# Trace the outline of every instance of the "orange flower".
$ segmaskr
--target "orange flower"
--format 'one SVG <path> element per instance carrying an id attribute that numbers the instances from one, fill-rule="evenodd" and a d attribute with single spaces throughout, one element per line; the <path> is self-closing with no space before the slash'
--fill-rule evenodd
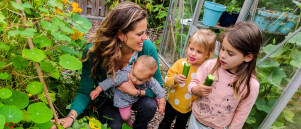
<path id="1" fill-rule="evenodd" d="M 74 32 L 71 38 L 71 39 L 76 40 L 81 39 L 81 35 L 82 36 L 85 34 L 75 29 L 74 30 L 73 28 Z"/>
<path id="2" fill-rule="evenodd" d="M 54 7 L 54 9 L 55 9 L 57 14 L 61 14 L 62 12 L 58 9 L 60 8 Z"/>
<path id="3" fill-rule="evenodd" d="M 78 7 L 80 6 L 75 2 L 73 2 L 72 4 L 73 10 L 72 8 L 72 12 L 82 12 L 82 9 Z"/>
<path id="4" fill-rule="evenodd" d="M 67 0 L 64 0 L 64 3 L 67 4 Z"/>

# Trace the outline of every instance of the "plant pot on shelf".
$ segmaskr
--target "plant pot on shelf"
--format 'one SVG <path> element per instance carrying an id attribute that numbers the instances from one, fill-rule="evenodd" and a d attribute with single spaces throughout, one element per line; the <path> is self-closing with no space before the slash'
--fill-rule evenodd
<path id="1" fill-rule="evenodd" d="M 285 34 L 289 33 L 297 21 L 299 17 L 299 16 L 294 15 L 290 13 L 288 13 L 289 17 L 288 15 L 288 22 L 286 24 L 282 25 L 278 28 L 278 31 Z"/>
<path id="2" fill-rule="evenodd" d="M 212 27 L 216 25 L 218 21 L 221 16 L 222 12 L 224 12 L 226 10 L 226 6 L 219 4 L 213 2 L 205 1 L 204 6 L 204 13 L 202 22 L 204 25 Z"/>
<path id="3" fill-rule="evenodd" d="M 262 10 L 258 10 L 258 12 L 255 17 L 254 21 L 261 30 L 265 30 L 266 28 L 276 16 L 276 12 L 268 10 L 264 10 L 260 9 Z"/>
<path id="4" fill-rule="evenodd" d="M 239 13 L 234 12 L 230 12 L 227 11 L 223 12 L 219 20 L 220 25 L 224 27 L 228 27 L 235 24 L 236 21 L 239 15 Z"/>
<path id="5" fill-rule="evenodd" d="M 272 21 L 267 27 L 266 30 L 270 32 L 275 32 L 280 26 L 280 25 L 284 24 L 284 22 L 287 17 L 285 14 L 285 13 L 278 12 L 274 15 L 276 16 Z"/>

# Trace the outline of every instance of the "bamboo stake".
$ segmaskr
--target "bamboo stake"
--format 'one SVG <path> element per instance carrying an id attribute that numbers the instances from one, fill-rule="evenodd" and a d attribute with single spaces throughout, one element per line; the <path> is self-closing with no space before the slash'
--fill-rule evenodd
<path id="1" fill-rule="evenodd" d="M 174 62 L 175 55 L 176 49 L 176 42 L 173 28 L 173 21 L 171 21 L 170 25 L 170 29 L 172 37 L 172 42 L 173 40 L 174 47 L 172 55 L 172 61 Z"/>
<path id="2" fill-rule="evenodd" d="M 166 54 L 168 49 L 170 36 L 170 32 L 167 28 L 168 31 L 167 38 L 165 42 L 164 50 L 164 54 L 162 54 L 166 56 Z"/>
<path id="3" fill-rule="evenodd" d="M 55 119 L 55 123 L 56 125 L 60 124 L 58 122 L 58 117 L 56 113 L 56 111 L 50 98 L 46 83 L 45 82 L 43 76 L 43 74 L 40 68 L 40 66 L 38 62 L 35 62 L 35 66 L 40 80 L 44 87 L 44 92 L 49 105 L 53 113 L 54 119 Z M 28 44 L 30 49 L 34 49 L 34 46 L 31 38 L 27 38 Z M 24 25 L 26 22 L 26 16 L 23 10 L 21 10 L 22 17 L 22 21 Z M 16 1 L 18 4 L 22 4 L 22 1 L 21 0 L 17 0 Z"/>

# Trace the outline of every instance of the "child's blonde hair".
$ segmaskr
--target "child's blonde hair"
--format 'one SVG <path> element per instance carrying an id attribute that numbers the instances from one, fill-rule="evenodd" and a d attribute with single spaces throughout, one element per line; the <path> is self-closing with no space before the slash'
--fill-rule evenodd
<path id="1" fill-rule="evenodd" d="M 229 28 L 221 34 L 221 42 L 219 43 L 223 43 L 223 40 L 227 37 L 228 42 L 236 49 L 241 52 L 245 57 L 249 54 L 253 54 L 253 59 L 249 62 L 244 62 L 240 65 L 238 66 L 237 71 L 235 71 L 236 78 L 233 82 L 234 98 L 235 100 L 240 95 L 245 88 L 247 88 L 247 92 L 245 96 L 241 99 L 245 100 L 249 95 L 250 93 L 250 82 L 251 78 L 255 75 L 256 60 L 262 43 L 262 35 L 261 31 L 257 26 L 256 24 L 252 23 L 242 22 L 240 22 Z M 218 58 L 216 63 L 212 70 L 211 70 L 210 74 L 213 74 L 217 69 L 221 67 L 220 59 Z M 245 84 L 243 88 L 241 89 L 244 89 L 240 91 L 240 85 Z M 221 50 L 221 44 L 220 46 L 219 50 L 220 48 Z"/>
<path id="2" fill-rule="evenodd" d="M 201 29 L 197 31 L 191 36 L 191 38 L 189 40 L 187 47 L 188 46 L 192 43 L 191 42 L 197 43 L 197 45 L 203 49 L 202 51 L 205 56 L 209 56 L 208 57 L 204 59 L 204 61 L 208 59 L 213 57 L 214 56 L 214 52 L 216 39 L 216 35 L 212 30 L 206 29 Z"/>

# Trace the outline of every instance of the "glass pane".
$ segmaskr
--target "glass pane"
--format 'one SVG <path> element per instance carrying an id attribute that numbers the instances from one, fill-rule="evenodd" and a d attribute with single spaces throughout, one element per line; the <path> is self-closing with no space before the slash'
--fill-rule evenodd
<path id="1" fill-rule="evenodd" d="M 273 124 L 271 128 L 272 129 L 300 129 L 301 127 L 301 122 L 300 124 L 301 116 L 301 90 L 299 87 L 299 89 L 294 95 L 284 109 Z"/>

